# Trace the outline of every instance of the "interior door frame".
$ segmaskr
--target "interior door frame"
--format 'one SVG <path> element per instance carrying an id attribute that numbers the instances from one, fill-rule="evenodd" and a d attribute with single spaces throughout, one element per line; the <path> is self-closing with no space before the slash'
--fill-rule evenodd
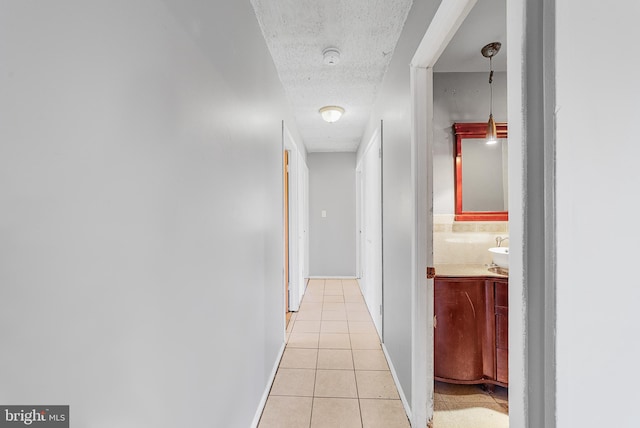
<path id="1" fill-rule="evenodd" d="M 555 172 L 553 155 L 555 148 L 554 105 L 555 0 L 532 2 L 525 0 L 510 0 L 507 10 L 508 88 L 508 112 L 511 141 L 518 141 L 509 149 L 509 221 L 510 241 L 509 310 L 509 424 L 513 427 L 555 427 L 555 333 L 556 319 L 555 294 Z M 432 426 L 433 410 L 433 353 L 428 352 L 433 343 L 433 280 L 426 280 L 425 267 L 433 266 L 432 237 L 433 212 L 432 170 L 433 120 L 433 67 L 477 0 L 443 0 L 410 64 L 412 104 L 412 178 L 415 192 L 412 317 L 412 426 Z M 526 239 L 528 230 L 544 235 L 544 239 Z"/>

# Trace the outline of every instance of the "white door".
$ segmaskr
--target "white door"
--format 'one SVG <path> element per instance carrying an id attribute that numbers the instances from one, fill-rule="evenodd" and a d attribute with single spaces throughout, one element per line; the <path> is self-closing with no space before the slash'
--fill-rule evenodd
<path id="1" fill-rule="evenodd" d="M 362 183 L 361 194 L 362 198 L 361 223 L 362 236 L 361 241 L 362 269 L 362 281 L 363 294 L 378 333 L 382 338 L 382 206 L 381 155 L 381 140 L 380 133 L 376 132 L 361 161 L 362 176 Z"/>

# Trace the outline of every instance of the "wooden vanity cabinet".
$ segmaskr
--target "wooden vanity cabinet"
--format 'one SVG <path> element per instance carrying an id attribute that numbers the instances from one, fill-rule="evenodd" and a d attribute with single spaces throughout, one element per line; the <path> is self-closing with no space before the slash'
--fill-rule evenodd
<path id="1" fill-rule="evenodd" d="M 495 300 L 495 319 L 496 341 L 496 380 L 501 383 L 508 384 L 508 281 L 504 280 L 494 280 Z"/>
<path id="2" fill-rule="evenodd" d="M 476 383 L 497 384 L 506 387 L 508 382 L 508 293 L 508 283 L 506 279 L 479 277 L 436 277 L 434 283 L 434 375 L 436 380 L 452 383 L 472 384 Z"/>

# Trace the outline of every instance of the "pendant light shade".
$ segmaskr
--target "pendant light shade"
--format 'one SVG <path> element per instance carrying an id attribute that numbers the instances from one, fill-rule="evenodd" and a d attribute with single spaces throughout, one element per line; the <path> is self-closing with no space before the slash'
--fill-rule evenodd
<path id="1" fill-rule="evenodd" d="M 338 121 L 341 117 L 345 110 L 341 107 L 337 106 L 324 106 L 319 111 L 322 117 L 325 121 L 330 123 Z"/>
<path id="2" fill-rule="evenodd" d="M 486 143 L 487 144 L 496 144 L 497 142 L 497 131 L 496 124 L 495 122 L 492 114 L 490 114 L 489 119 L 487 124 Z"/>

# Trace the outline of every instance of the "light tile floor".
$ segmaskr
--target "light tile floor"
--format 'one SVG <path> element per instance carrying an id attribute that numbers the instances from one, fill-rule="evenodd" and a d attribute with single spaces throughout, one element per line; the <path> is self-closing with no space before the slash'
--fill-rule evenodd
<path id="1" fill-rule="evenodd" d="M 287 344 L 259 424 L 260 428 L 410 428 L 409 422 L 401 402 L 374 326 L 356 280 L 312 279 L 308 285 L 299 312 L 293 314 L 287 329 Z M 507 389 L 498 387 L 492 394 L 475 385 L 453 385 L 435 382 L 433 428 L 508 428 L 508 406 Z"/>
<path id="2" fill-rule="evenodd" d="M 381 347 L 379 339 L 356 280 L 312 279 L 308 285 L 299 312 L 293 315 L 287 329 L 288 341 L 259 424 L 260 428 L 410 428 L 409 422 Z"/>

